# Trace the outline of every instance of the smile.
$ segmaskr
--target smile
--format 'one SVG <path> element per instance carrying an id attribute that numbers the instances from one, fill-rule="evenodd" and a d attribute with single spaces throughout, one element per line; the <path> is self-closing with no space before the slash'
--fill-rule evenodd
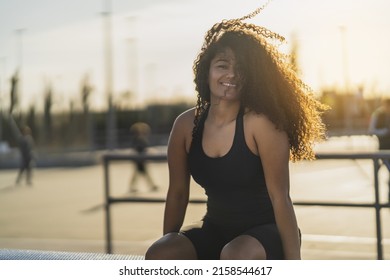
<path id="1" fill-rule="evenodd" d="M 236 87 L 236 84 L 226 83 L 223 82 L 222 85 L 229 87 Z"/>

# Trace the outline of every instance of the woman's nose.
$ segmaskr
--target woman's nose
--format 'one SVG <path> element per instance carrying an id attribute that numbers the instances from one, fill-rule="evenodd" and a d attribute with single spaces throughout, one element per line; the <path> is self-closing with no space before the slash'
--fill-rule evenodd
<path id="1" fill-rule="evenodd" d="M 227 78 L 231 78 L 230 79 L 235 77 L 235 72 L 233 69 L 229 71 L 228 72 L 226 75 Z"/>

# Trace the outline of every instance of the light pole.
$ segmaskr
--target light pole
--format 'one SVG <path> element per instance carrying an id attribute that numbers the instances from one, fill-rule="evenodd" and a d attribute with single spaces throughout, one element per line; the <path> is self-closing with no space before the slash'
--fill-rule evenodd
<path id="1" fill-rule="evenodd" d="M 344 81 L 345 93 L 348 94 L 349 90 L 349 83 L 348 64 L 348 57 L 346 41 L 346 36 L 347 30 L 345 25 L 340 25 L 342 26 L 339 26 L 341 34 L 342 46 L 341 44 L 342 50 L 342 65 Z"/>
<path id="2" fill-rule="evenodd" d="M 127 51 L 128 73 L 129 85 L 128 83 L 129 89 L 130 97 L 133 101 L 139 98 L 138 69 L 138 60 L 137 37 L 135 33 L 135 27 L 137 18 L 134 16 L 127 18 L 129 25 L 130 34 L 127 40 L 127 45 L 128 49 Z M 133 98 L 136 97 L 136 99 Z M 134 108 L 134 104 L 133 105 Z"/>
<path id="3" fill-rule="evenodd" d="M 116 148 L 117 144 L 116 127 L 116 117 L 115 110 L 113 102 L 113 75 L 112 42 L 112 35 L 111 12 L 111 0 L 104 0 L 103 24 L 104 56 L 105 64 L 104 62 L 105 72 L 106 88 L 105 90 L 108 103 L 107 122 L 107 126 L 106 130 L 107 134 L 107 139 L 106 145 L 109 150 Z"/>
<path id="4" fill-rule="evenodd" d="M 3 88 L 3 84 L 4 84 L 6 79 L 5 68 L 5 57 L 1 57 L 0 60 L 1 69 L 0 82 L 0 144 L 1 146 L 3 135 L 3 129 L 2 125 L 3 113 L 3 106 L 4 102 L 3 97 L 3 92 L 5 92 L 5 90 Z"/>
<path id="5" fill-rule="evenodd" d="M 3 101 L 5 91 L 6 77 L 6 57 L 0 57 L 0 78 L 0 111 L 1 111 L 4 105 L 4 99 Z"/>
<path id="6" fill-rule="evenodd" d="M 18 83 L 17 92 L 15 92 L 16 96 L 15 95 L 16 100 L 16 104 L 14 105 L 19 105 L 19 110 L 20 108 L 20 103 L 23 93 L 23 35 L 25 31 L 25 28 L 20 28 L 15 30 L 17 42 L 16 51 L 17 65 L 15 75 L 17 75 Z"/>
<path id="7" fill-rule="evenodd" d="M 17 38 L 17 46 L 16 51 L 17 51 L 16 55 L 17 59 L 17 66 L 20 70 L 22 68 L 23 60 L 23 34 L 25 31 L 25 29 L 23 28 L 18 28 L 20 29 L 16 29 L 15 31 Z"/>
<path id="8" fill-rule="evenodd" d="M 345 108 L 344 106 L 345 114 L 345 125 L 346 133 L 350 133 L 353 129 L 354 121 L 354 115 L 353 117 L 354 111 L 354 104 L 355 100 L 354 99 L 350 99 L 349 94 L 349 90 L 350 90 L 349 86 L 348 63 L 347 49 L 346 40 L 346 34 L 347 30 L 345 25 L 341 25 L 339 26 L 341 34 L 342 60 L 342 64 L 344 83 L 344 90 L 345 98 L 348 98 L 347 102 L 345 102 Z"/>

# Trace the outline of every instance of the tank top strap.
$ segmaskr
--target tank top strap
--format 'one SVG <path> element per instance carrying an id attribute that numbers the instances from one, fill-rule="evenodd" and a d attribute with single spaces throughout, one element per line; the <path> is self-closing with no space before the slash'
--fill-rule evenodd
<path id="1" fill-rule="evenodd" d="M 197 128 L 194 135 L 193 134 L 192 142 L 199 143 L 197 142 L 201 143 L 201 140 L 203 136 L 204 124 L 208 114 L 209 108 L 208 106 L 204 111 L 199 117 L 198 123 L 198 127 Z"/>
<path id="2" fill-rule="evenodd" d="M 244 127 L 243 119 L 244 111 L 245 111 L 244 107 L 240 107 L 240 108 L 239 112 L 237 116 L 236 123 L 235 140 L 234 142 L 236 142 L 240 144 L 245 144 Z"/>

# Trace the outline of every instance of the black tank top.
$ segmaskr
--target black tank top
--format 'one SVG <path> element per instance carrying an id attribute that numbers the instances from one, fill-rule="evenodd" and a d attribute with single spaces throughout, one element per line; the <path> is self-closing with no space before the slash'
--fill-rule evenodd
<path id="1" fill-rule="evenodd" d="M 207 118 L 208 110 L 204 113 L 199 122 L 197 131 L 193 137 L 189 153 L 188 161 L 191 174 L 194 180 L 202 187 L 203 187 L 208 198 L 207 203 L 207 212 L 204 218 L 215 224 L 225 226 L 252 226 L 262 224 L 275 222 L 274 212 L 266 186 L 264 174 L 261 159 L 250 151 L 245 141 L 243 121 L 243 110 L 241 109 L 236 119 L 235 132 L 234 138 L 232 146 L 227 154 L 221 157 L 213 158 L 206 155 L 202 146 L 202 139 L 205 119 Z"/>

